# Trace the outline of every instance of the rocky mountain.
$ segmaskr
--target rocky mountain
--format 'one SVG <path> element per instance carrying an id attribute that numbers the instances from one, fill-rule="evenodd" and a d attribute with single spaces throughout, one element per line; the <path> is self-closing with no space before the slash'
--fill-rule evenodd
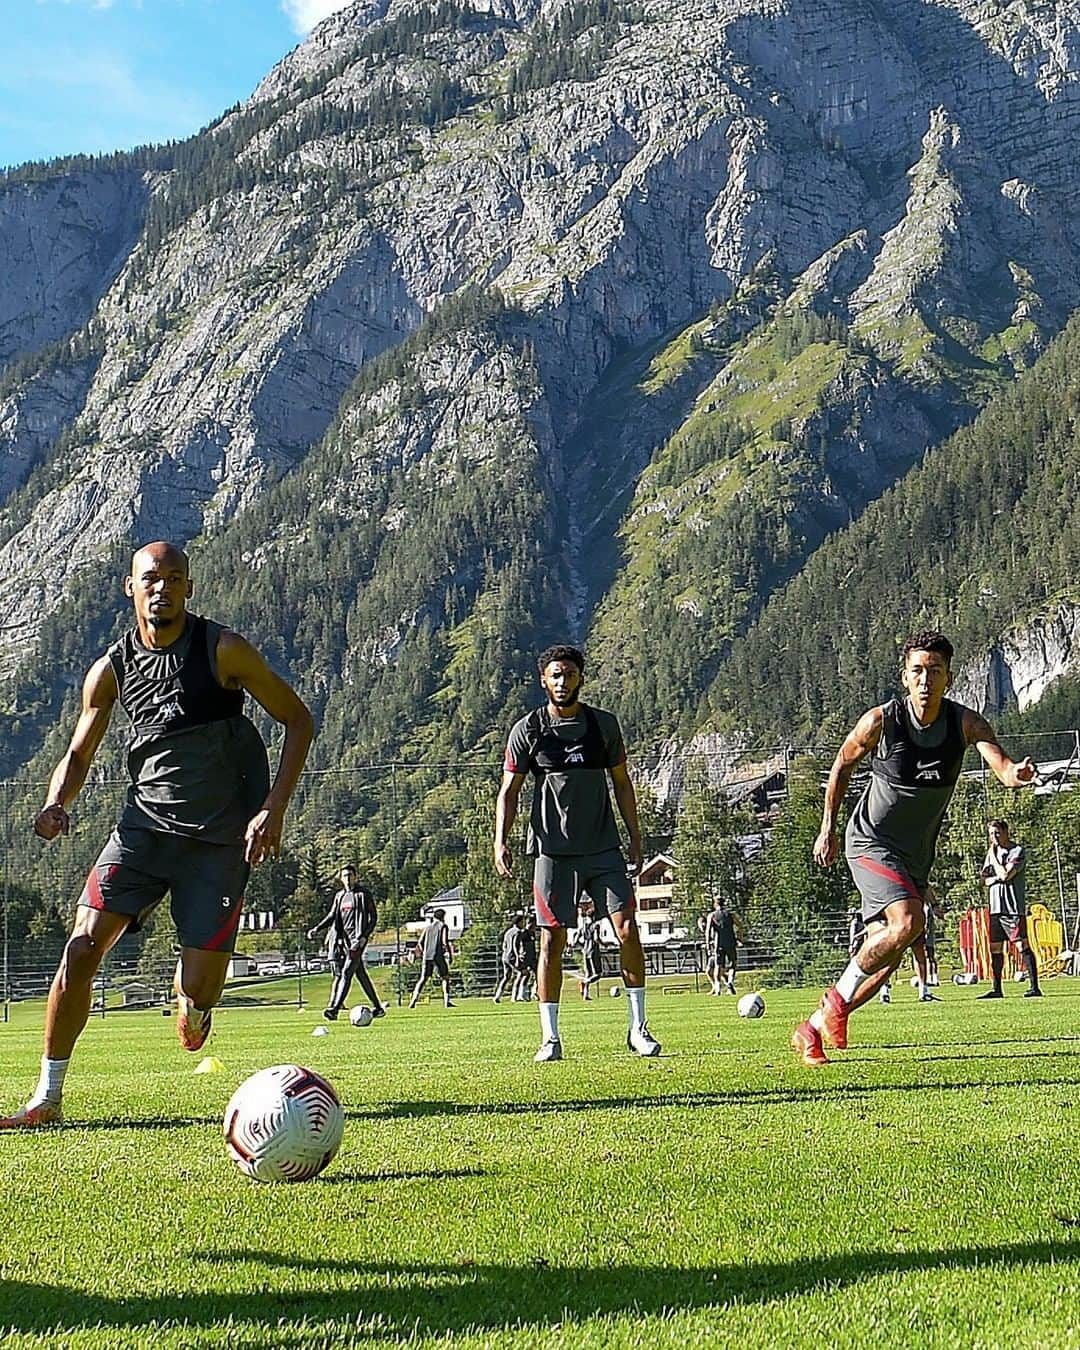
<path id="1" fill-rule="evenodd" d="M 162 535 L 193 542 L 207 599 L 292 668 L 324 719 L 320 756 L 458 753 L 500 733 L 526 697 L 530 651 L 553 634 L 587 637 L 598 675 L 640 743 L 692 732 L 710 717 L 730 657 L 767 602 L 819 549 L 1034 360 L 1080 303 L 1079 7 L 1074 0 L 751 0 L 647 1 L 377 0 L 340 10 L 269 75 L 250 100 L 186 144 L 98 161 L 26 166 L 0 181 L 0 248 L 6 283 L 0 307 L 0 670 L 7 770 L 25 759 L 120 608 L 115 587 L 101 591 L 131 541 Z"/>

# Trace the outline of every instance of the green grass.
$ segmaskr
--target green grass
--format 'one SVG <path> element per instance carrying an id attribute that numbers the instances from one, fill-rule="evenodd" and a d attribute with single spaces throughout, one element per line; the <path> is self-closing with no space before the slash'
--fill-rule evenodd
<path id="1" fill-rule="evenodd" d="M 564 1005 L 565 1062 L 535 1067 L 536 1008 L 475 1002 L 400 1012 L 360 1032 L 338 1022 L 324 1039 L 311 1039 L 324 987 L 308 981 L 309 1011 L 229 1009 L 220 1014 L 210 1049 L 227 1065 L 223 1074 L 197 1077 L 160 1013 L 122 1013 L 91 1024 L 72 1064 L 63 1129 L 0 1136 L 0 1177 L 6 1220 L 0 1240 L 0 1340 L 6 1346 L 385 1346 L 554 1347 L 871 1346 L 1076 1346 L 1080 1341 L 1079 984 L 1056 980 L 1042 1001 L 975 1002 L 973 990 L 942 989 L 943 1003 L 924 1008 L 904 986 L 889 1009 L 873 1005 L 853 1020 L 852 1048 L 825 1071 L 804 1071 L 786 1050 L 791 1024 L 810 1004 L 808 993 L 770 992 L 764 1020 L 740 1022 L 729 998 L 651 993 L 650 1020 L 666 1051 L 658 1061 L 640 1062 L 625 1053 L 623 1001 Z M 302 1062 L 330 1076 L 348 1109 L 343 1149 L 323 1179 L 296 1187 L 257 1186 L 229 1163 L 219 1132 L 224 1105 L 239 1080 L 275 1062 Z M 20 1006 L 0 1033 L 6 1102 L 20 1100 L 36 1074 L 41 1008 Z"/>

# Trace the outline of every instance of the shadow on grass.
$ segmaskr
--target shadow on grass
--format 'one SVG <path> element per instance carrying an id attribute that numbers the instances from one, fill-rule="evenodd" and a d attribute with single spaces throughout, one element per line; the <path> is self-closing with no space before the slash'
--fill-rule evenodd
<path id="1" fill-rule="evenodd" d="M 875 1049 L 892 1050 L 960 1049 L 981 1050 L 988 1046 L 1015 1045 L 1027 1046 L 1034 1045 L 1057 1045 L 1074 1048 L 1080 1046 L 1080 1035 L 1056 1035 L 1052 1036 L 1025 1037 L 981 1038 L 975 1044 L 968 1040 L 948 1041 L 923 1041 L 918 1043 L 885 1041 L 874 1046 Z"/>
<path id="2" fill-rule="evenodd" d="M 89 1130 L 100 1131 L 118 1130 L 131 1131 L 165 1131 L 207 1126 L 214 1126 L 220 1131 L 222 1127 L 222 1115 L 210 1117 L 201 1116 L 181 1117 L 112 1117 L 94 1120 L 66 1119 L 62 1125 L 49 1127 L 50 1133 L 56 1131 L 60 1132 Z"/>
<path id="3" fill-rule="evenodd" d="M 458 1103 L 436 1100 L 393 1102 L 346 1110 L 348 1120 L 412 1119 L 439 1116 L 510 1116 L 616 1110 L 708 1108 L 756 1107 L 808 1103 L 848 1102 L 885 1093 L 936 1092 L 958 1090 L 994 1091 L 1000 1089 L 1067 1088 L 1080 1086 L 1080 1077 L 1037 1078 L 1026 1073 L 1022 1078 L 893 1082 L 874 1084 L 842 1082 L 822 1086 L 728 1091 L 629 1095 L 590 1099 L 551 1099 L 540 1101 L 506 1101 L 491 1103 Z M 1030 1062 L 1028 1057 L 1018 1056 L 1023 1062 Z M 848 1059 L 849 1064 L 865 1061 Z"/>
<path id="4" fill-rule="evenodd" d="M 321 1178 L 320 1185 L 352 1183 L 377 1183 L 427 1181 L 445 1181 L 484 1177 L 490 1175 L 486 1170 L 474 1168 L 436 1169 L 424 1171 L 350 1172 L 331 1171 Z"/>
<path id="5" fill-rule="evenodd" d="M 1080 1087 L 1080 1077 L 1035 1077 L 1028 1073 L 1016 1078 L 979 1078 L 869 1083 L 830 1080 L 830 1070 L 815 1070 L 815 1085 L 708 1092 L 698 1091 L 617 1095 L 608 1097 L 484 1102 L 452 1102 L 439 1099 L 391 1102 L 346 1108 L 346 1115 L 349 1120 L 368 1121 L 428 1118 L 442 1116 L 510 1116 L 638 1109 L 732 1108 L 839 1102 L 891 1093 L 1047 1088 L 1060 1089 Z M 97 1120 L 70 1120 L 54 1129 L 62 1131 L 164 1131 L 207 1126 L 221 1127 L 221 1117 L 187 1117 L 109 1118 Z M 914 1067 L 927 1063 L 962 1063 L 975 1059 L 989 1066 L 1016 1062 L 1028 1066 L 1040 1060 L 1060 1058 L 1054 1054 L 984 1056 L 921 1056 Z M 876 1065 L 881 1062 L 849 1052 L 837 1065 Z M 448 1176 L 469 1176 L 469 1172 L 444 1174 Z"/>
<path id="6" fill-rule="evenodd" d="M 804 1261 L 748 1263 L 691 1268 L 669 1266 L 565 1267 L 536 1262 L 516 1265 L 406 1263 L 305 1258 L 247 1249 L 200 1252 L 196 1259 L 220 1267 L 255 1267 L 235 1276 L 258 1286 L 249 1293 L 182 1293 L 154 1296 L 91 1294 L 76 1288 L 0 1279 L 0 1325 L 22 1332 L 58 1332 L 92 1328 L 160 1329 L 163 1322 L 194 1329 L 216 1326 L 226 1320 L 261 1326 L 269 1333 L 301 1318 L 310 1319 L 311 1330 L 335 1323 L 342 1334 L 357 1334 L 366 1319 L 376 1320 L 380 1339 L 452 1334 L 472 1329 L 547 1328 L 609 1315 L 669 1316 L 672 1311 L 773 1304 L 815 1292 L 833 1292 L 865 1280 L 899 1274 L 1057 1264 L 1080 1259 L 1080 1239 L 902 1252 L 861 1251 Z M 272 1271 L 297 1272 L 304 1289 L 271 1290 Z M 324 1287 L 312 1288 L 312 1276 Z"/>

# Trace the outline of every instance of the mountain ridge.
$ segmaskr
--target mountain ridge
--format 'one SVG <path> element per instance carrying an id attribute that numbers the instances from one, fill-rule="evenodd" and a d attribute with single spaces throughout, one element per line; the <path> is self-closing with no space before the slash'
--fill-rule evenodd
<path id="1" fill-rule="evenodd" d="M 379 712 L 358 743 L 457 754 L 485 741 L 526 695 L 529 651 L 555 631 L 588 639 L 601 689 L 622 701 L 629 732 L 645 744 L 698 732 L 708 716 L 702 698 L 763 611 L 821 547 L 1039 356 L 1079 303 L 1077 7 L 841 0 L 823 4 L 580 0 L 569 5 L 359 3 L 328 19 L 239 106 L 185 145 L 135 153 L 104 172 L 127 185 L 134 242 L 119 263 L 100 228 L 76 285 L 40 328 L 29 266 L 17 265 L 5 329 L 32 348 L 0 384 L 0 695 L 21 756 L 65 692 L 56 664 L 81 652 L 63 628 L 76 617 L 96 637 L 114 620 L 91 622 L 85 594 L 134 540 L 175 535 L 237 584 L 220 589 L 221 604 L 249 614 L 245 570 L 269 565 L 248 534 L 290 523 L 276 547 L 281 577 L 320 586 L 314 539 L 335 553 L 334 527 L 355 533 L 357 605 L 319 607 L 295 592 L 279 622 L 327 667 L 301 672 L 325 717 L 326 759 L 347 755 L 358 734 L 343 688 L 371 688 Z M 0 180 L 0 247 L 19 260 L 3 223 L 19 200 L 52 200 L 103 173 L 84 165 L 65 175 L 32 168 Z M 54 272 L 64 272 L 63 216 L 54 212 Z M 658 635 L 663 647 L 653 676 L 639 671 Z M 316 481 L 325 503 L 297 495 Z"/>

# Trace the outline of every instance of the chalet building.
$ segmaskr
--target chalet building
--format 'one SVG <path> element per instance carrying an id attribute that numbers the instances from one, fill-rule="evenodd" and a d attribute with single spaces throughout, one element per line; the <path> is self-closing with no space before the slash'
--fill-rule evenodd
<path id="1" fill-rule="evenodd" d="M 638 924 L 643 946 L 662 944 L 672 939 L 682 939 L 688 935 L 685 926 L 676 927 L 672 913 L 672 900 L 677 864 L 670 855 L 661 853 L 646 861 L 639 874 L 636 887 Z"/>
<path id="2" fill-rule="evenodd" d="M 437 909 L 443 909 L 451 941 L 455 941 L 469 928 L 471 921 L 468 905 L 463 898 L 463 889 L 460 884 L 435 895 L 420 908 L 421 919 L 404 924 L 405 929 L 414 939 L 420 936 Z"/>

